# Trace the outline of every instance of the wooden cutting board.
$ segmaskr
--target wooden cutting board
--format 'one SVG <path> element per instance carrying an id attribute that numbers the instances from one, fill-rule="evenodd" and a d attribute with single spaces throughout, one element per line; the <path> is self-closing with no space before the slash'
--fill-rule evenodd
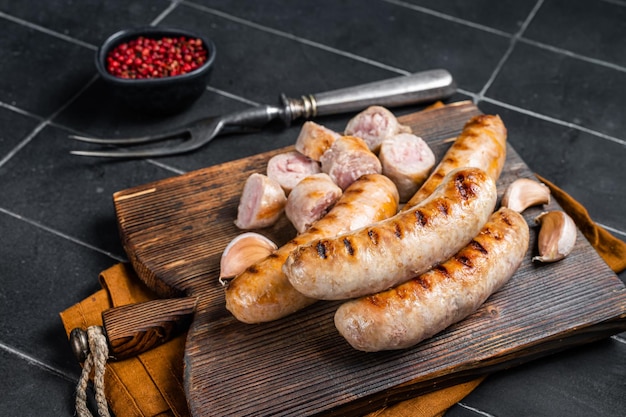
<path id="1" fill-rule="evenodd" d="M 223 289 L 218 282 L 220 256 L 227 243 L 241 232 L 234 225 L 238 201 L 245 180 L 252 172 L 264 172 L 268 158 L 284 149 L 215 166 L 118 192 L 113 197 L 125 251 L 142 280 L 164 297 L 187 295 L 198 297 L 198 307 L 188 334 L 185 356 L 185 390 L 193 416 L 301 416 L 320 415 L 359 416 L 386 405 L 497 370 L 513 366 L 573 346 L 599 339 L 626 329 L 626 288 L 579 232 L 575 249 L 566 259 L 557 263 L 540 265 L 530 262 L 536 251 L 536 229 L 531 227 L 531 245 L 523 264 L 505 287 L 495 294 L 474 314 L 443 332 L 411 349 L 396 352 L 364 353 L 352 349 L 335 330 L 332 318 L 338 302 L 320 302 L 305 310 L 276 322 L 254 325 L 240 323 L 225 309 Z M 403 116 L 401 122 L 409 125 L 430 144 L 437 157 L 441 157 L 468 119 L 481 112 L 471 102 L 460 102 L 445 107 Z M 520 177 L 535 177 L 514 150 L 508 145 L 507 163 L 498 185 L 500 197 L 508 184 Z M 277 226 L 260 231 L 279 244 L 288 241 L 296 232 L 284 219 Z M 553 201 L 549 206 L 529 209 L 524 214 L 529 225 L 543 209 L 560 209 Z"/>

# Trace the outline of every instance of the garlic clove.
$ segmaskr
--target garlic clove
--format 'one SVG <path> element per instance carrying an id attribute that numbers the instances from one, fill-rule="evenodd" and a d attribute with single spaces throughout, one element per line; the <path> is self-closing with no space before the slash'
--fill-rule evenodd
<path id="1" fill-rule="evenodd" d="M 519 178 L 509 185 L 504 194 L 501 201 L 501 205 L 520 213 L 529 207 L 541 204 L 548 204 L 550 201 L 550 189 L 543 183 L 527 178 Z"/>
<path id="2" fill-rule="evenodd" d="M 227 245 L 222 254 L 220 262 L 220 272 L 219 281 L 225 286 L 224 278 L 232 278 L 245 270 L 245 269 L 268 256 L 277 249 L 277 245 L 266 237 L 258 233 L 252 232 L 246 232 L 236 237 Z"/>
<path id="3" fill-rule="evenodd" d="M 538 238 L 538 245 L 539 255 L 532 258 L 533 261 L 547 262 L 556 262 L 566 257 L 573 250 L 577 237 L 577 231 L 576 226 L 572 218 L 562 211 L 555 210 L 555 211 L 544 212 L 535 218 L 535 222 L 541 225 Z"/>

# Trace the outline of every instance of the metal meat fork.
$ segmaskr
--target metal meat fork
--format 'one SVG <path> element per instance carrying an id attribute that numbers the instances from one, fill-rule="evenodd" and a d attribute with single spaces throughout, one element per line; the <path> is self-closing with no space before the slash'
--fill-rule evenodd
<path id="1" fill-rule="evenodd" d="M 176 144 L 144 149 L 129 149 L 82 151 L 71 151 L 72 154 L 86 156 L 124 158 L 153 157 L 166 156 L 190 152 L 203 146 L 220 134 L 246 132 L 259 128 L 276 119 L 280 119 L 287 125 L 299 118 L 309 119 L 318 116 L 360 111 L 372 105 L 391 107 L 434 101 L 450 97 L 456 90 L 455 82 L 447 70 L 437 69 L 332 91 L 304 96 L 298 99 L 281 96 L 280 106 L 263 105 L 220 116 L 204 118 L 176 130 L 159 134 L 140 137 L 117 139 L 103 139 L 78 136 L 70 136 L 70 138 L 95 144 L 114 145 L 122 147 L 152 143 L 173 139 L 182 139 Z"/>

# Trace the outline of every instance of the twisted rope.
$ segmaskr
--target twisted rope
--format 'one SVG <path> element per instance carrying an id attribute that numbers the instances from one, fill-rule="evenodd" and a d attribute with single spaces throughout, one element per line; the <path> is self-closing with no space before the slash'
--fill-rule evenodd
<path id="1" fill-rule="evenodd" d="M 107 358 L 108 358 L 108 347 L 106 339 L 100 326 L 92 326 L 87 328 L 87 332 L 89 347 L 90 351 L 84 363 L 82 372 L 78 382 L 75 405 L 78 417 L 93 417 L 87 406 L 87 396 L 86 392 L 89 380 L 89 376 L 92 368 L 94 368 L 94 376 L 93 381 L 98 412 L 100 417 L 110 417 L 108 406 L 104 390 L 104 376 Z"/>

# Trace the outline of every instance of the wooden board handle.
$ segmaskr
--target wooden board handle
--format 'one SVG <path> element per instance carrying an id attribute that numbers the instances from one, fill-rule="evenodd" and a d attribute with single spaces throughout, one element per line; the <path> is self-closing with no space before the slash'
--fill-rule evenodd
<path id="1" fill-rule="evenodd" d="M 110 360 L 121 360 L 138 355 L 164 343 L 186 330 L 191 322 L 191 318 L 197 303 L 197 297 L 187 297 L 172 299 L 161 299 L 140 303 L 111 308 L 102 313 L 104 333 L 108 342 Z M 74 353 L 79 361 L 84 361 L 89 353 L 89 347 L 86 332 L 78 327 L 71 332 L 70 339 Z"/>

